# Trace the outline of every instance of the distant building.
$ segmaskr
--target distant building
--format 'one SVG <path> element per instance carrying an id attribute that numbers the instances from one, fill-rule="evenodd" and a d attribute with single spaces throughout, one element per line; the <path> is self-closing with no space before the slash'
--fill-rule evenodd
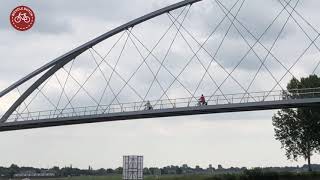
<path id="1" fill-rule="evenodd" d="M 154 174 L 156 177 L 161 176 L 161 170 L 159 168 L 155 168 L 154 170 Z"/>
<path id="2" fill-rule="evenodd" d="M 123 180 L 143 180 L 143 156 L 140 156 L 133 155 L 129 156 L 123 156 Z"/>
<path id="3" fill-rule="evenodd" d="M 182 172 L 182 174 L 190 174 L 194 173 L 193 169 L 186 164 L 183 164 L 181 168 Z"/>
<path id="4" fill-rule="evenodd" d="M 207 173 L 209 174 L 213 174 L 214 170 L 213 166 L 211 165 L 213 164 L 209 164 L 209 167 L 207 169 Z"/>
<path id="5" fill-rule="evenodd" d="M 174 175 L 177 174 L 177 170 L 176 167 L 172 166 L 168 166 L 166 167 L 167 173 L 168 174 Z"/>

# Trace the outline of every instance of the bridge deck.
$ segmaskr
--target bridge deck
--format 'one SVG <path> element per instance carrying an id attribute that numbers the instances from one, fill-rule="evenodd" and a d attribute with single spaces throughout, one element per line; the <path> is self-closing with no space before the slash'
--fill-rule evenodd
<path id="1" fill-rule="evenodd" d="M 56 126 L 67 125 L 82 124 L 87 123 L 106 122 L 122 120 L 126 120 L 146 118 L 166 117 L 177 116 L 191 115 L 202 114 L 219 113 L 232 112 L 249 111 L 264 110 L 273 109 L 288 108 L 303 107 L 320 106 L 320 98 L 305 98 L 303 99 L 294 99 L 282 100 L 270 101 L 252 102 L 227 104 L 211 105 L 204 106 L 184 107 L 173 108 L 163 109 L 147 110 L 126 112 L 122 112 L 101 114 L 77 116 L 44 119 L 23 121 L 7 122 L 0 125 L 0 131 L 9 131 L 14 130 L 35 128 Z"/>

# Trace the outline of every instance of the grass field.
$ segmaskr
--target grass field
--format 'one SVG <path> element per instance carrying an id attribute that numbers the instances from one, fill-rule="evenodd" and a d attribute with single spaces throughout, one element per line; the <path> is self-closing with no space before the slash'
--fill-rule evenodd
<path id="1" fill-rule="evenodd" d="M 118 175 L 114 175 L 116 176 L 83 176 L 75 177 L 57 178 L 45 178 L 47 179 L 38 178 L 35 180 L 122 180 L 122 176 Z M 144 180 L 159 180 L 157 179 L 164 180 L 178 180 L 182 179 L 189 180 L 201 180 L 206 179 L 210 176 L 198 175 L 181 176 L 176 175 L 178 176 L 162 176 L 158 178 L 157 178 L 153 176 L 146 176 L 145 175 Z M 15 179 L 13 180 L 17 180 L 19 179 Z"/>
<path id="2" fill-rule="evenodd" d="M 320 180 L 320 174 L 318 173 L 306 173 L 298 174 L 286 173 L 282 174 L 272 173 L 266 173 L 264 174 L 241 174 L 233 175 L 229 174 L 219 175 L 188 175 L 166 176 L 162 176 L 158 178 L 151 176 L 145 176 L 144 180 L 158 180 L 156 179 L 165 180 Z M 113 176 L 87 176 L 73 177 L 61 178 L 35 179 L 38 180 L 122 180 L 121 176 L 117 175 Z M 15 179 L 13 180 L 17 180 L 19 179 Z"/>
<path id="3" fill-rule="evenodd" d="M 47 179 L 38 178 L 35 180 L 122 180 L 122 176 L 118 176 L 118 175 L 116 176 L 85 176 L 75 177 L 57 178 L 45 178 Z M 211 177 L 210 176 L 198 175 L 178 176 L 162 176 L 158 178 L 157 178 L 153 176 L 146 176 L 145 175 L 144 180 L 183 180 L 206 180 Z M 13 179 L 16 180 L 22 180 L 20 179 Z M 33 180 L 32 177 L 31 180 Z"/>
<path id="4" fill-rule="evenodd" d="M 149 176 L 144 177 L 144 180 L 158 180 L 156 179 L 171 180 L 183 179 L 190 180 L 201 180 L 204 179 L 199 177 L 201 176 L 188 176 L 182 177 L 184 176 L 163 176 L 159 178 Z M 101 177 L 80 177 L 64 178 L 58 180 L 122 180 L 122 177 L 120 176 L 105 176 Z M 48 180 L 47 178 L 46 180 Z"/>

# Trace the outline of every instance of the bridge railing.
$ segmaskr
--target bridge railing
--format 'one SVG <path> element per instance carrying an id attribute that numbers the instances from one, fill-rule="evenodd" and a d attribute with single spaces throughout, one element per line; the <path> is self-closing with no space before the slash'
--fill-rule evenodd
<path id="1" fill-rule="evenodd" d="M 105 105 L 70 108 L 62 109 L 58 109 L 46 111 L 41 111 L 25 113 L 16 113 L 11 116 L 8 120 L 8 122 L 17 121 L 38 120 L 41 119 L 50 119 L 72 117 L 80 116 L 97 115 L 124 112 L 147 111 L 145 105 L 148 102 L 144 101 L 145 102 L 134 102 L 118 104 Z M 267 91 L 257 92 L 243 93 L 229 94 L 209 96 L 205 96 L 206 101 L 208 105 L 220 105 L 225 104 L 246 103 L 253 102 L 274 101 L 278 101 L 292 99 L 311 98 L 320 97 L 320 88 L 308 88 L 306 89 L 280 90 L 274 91 Z M 149 101 L 153 110 L 170 109 L 174 108 L 189 107 L 195 107 L 200 106 L 199 102 L 198 97 L 190 97 L 188 98 L 168 99 Z"/>

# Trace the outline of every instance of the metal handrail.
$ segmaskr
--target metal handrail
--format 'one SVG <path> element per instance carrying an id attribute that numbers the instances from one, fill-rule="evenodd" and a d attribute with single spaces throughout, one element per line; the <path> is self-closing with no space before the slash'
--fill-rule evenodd
<path id="1" fill-rule="evenodd" d="M 50 110 L 46 110 L 33 112 L 23 113 L 19 114 L 19 113 L 12 114 L 8 120 L 9 121 L 21 121 L 45 119 L 53 119 L 57 118 L 70 117 L 90 115 L 107 114 L 112 113 L 123 112 L 144 111 L 144 105 L 147 101 L 141 101 L 139 102 L 132 102 L 117 104 L 94 106 L 90 106 L 71 108 Z M 299 93 L 299 97 L 294 98 L 305 98 L 302 96 L 309 96 L 306 98 L 310 98 L 309 95 L 320 97 L 320 88 L 306 88 L 304 89 L 280 90 L 272 91 L 267 91 L 244 93 L 238 93 L 221 95 L 209 96 L 204 96 L 208 99 L 211 99 L 207 102 L 209 106 L 210 105 L 230 104 L 239 103 L 258 102 L 265 101 L 272 101 L 287 100 L 292 95 L 292 91 L 295 93 Z M 166 109 L 184 107 L 194 107 L 198 106 L 198 101 L 192 100 L 195 98 L 189 97 L 185 98 L 169 99 L 155 100 L 149 101 L 153 107 L 154 110 L 161 109 Z"/>

